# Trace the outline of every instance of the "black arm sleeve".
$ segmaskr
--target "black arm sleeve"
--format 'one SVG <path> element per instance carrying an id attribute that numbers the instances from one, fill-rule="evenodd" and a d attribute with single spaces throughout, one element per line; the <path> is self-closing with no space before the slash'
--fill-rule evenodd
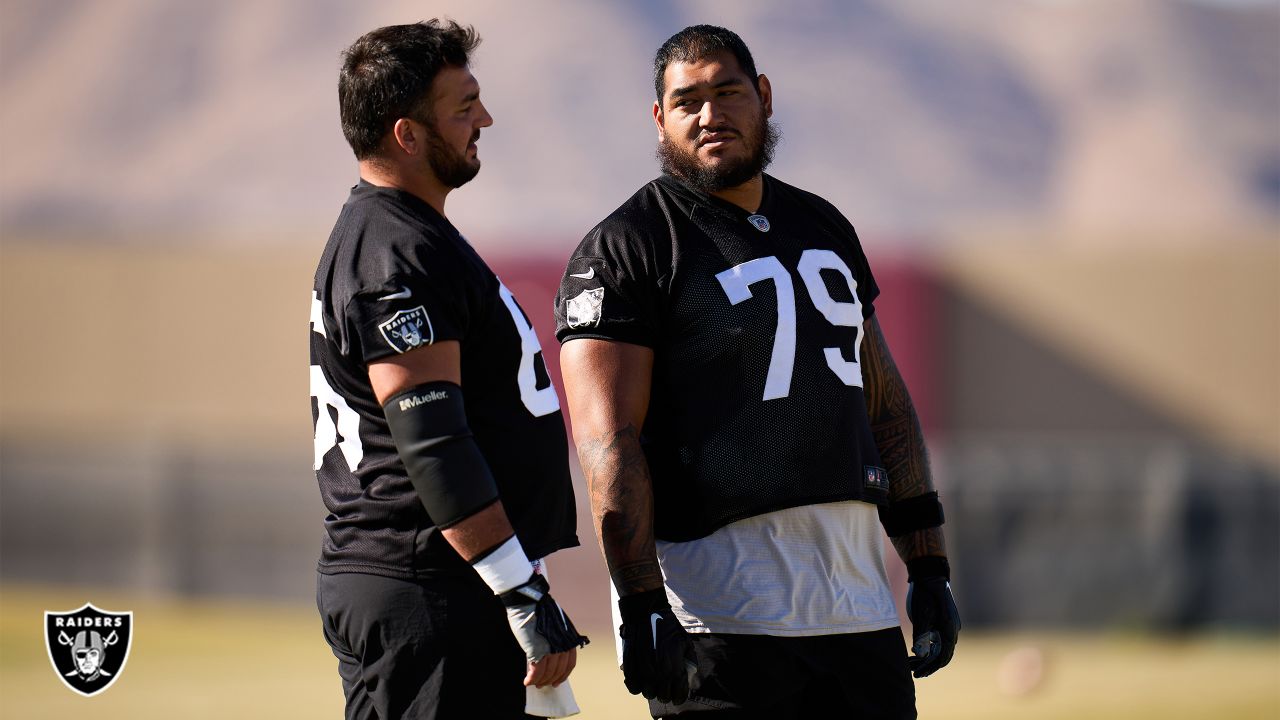
<path id="1" fill-rule="evenodd" d="M 879 516 L 887 535 L 894 538 L 919 530 L 942 526 L 945 520 L 943 510 L 937 492 L 933 491 L 922 495 L 908 498 L 878 508 Z"/>
<path id="2" fill-rule="evenodd" d="M 433 523 L 442 528 L 448 528 L 488 506 L 498 499 L 496 484 L 467 424 L 461 387 L 453 383 L 440 381 L 417 386 L 391 397 L 383 407 L 391 434 L 408 475 Z"/>

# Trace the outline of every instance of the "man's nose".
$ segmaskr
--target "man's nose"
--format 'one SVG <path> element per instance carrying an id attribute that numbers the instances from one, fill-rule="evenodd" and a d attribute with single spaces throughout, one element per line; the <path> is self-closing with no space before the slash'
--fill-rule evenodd
<path id="1" fill-rule="evenodd" d="M 707 128 L 717 126 L 722 122 L 723 116 L 720 106 L 714 101 L 708 100 L 702 104 L 699 113 L 699 128 Z"/>
<path id="2" fill-rule="evenodd" d="M 494 121 L 492 117 L 487 110 L 483 103 L 480 103 L 480 117 L 477 126 L 482 128 L 492 126 Z"/>

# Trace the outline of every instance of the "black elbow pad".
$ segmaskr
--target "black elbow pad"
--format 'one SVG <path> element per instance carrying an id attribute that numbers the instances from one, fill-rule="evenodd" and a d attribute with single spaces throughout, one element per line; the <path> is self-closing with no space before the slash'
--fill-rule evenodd
<path id="1" fill-rule="evenodd" d="M 472 515 L 499 499 L 496 484 L 467 424 L 461 387 L 451 382 L 437 381 L 416 386 L 391 397 L 383 406 L 389 429 L 409 478 L 434 524 L 446 528 Z"/>

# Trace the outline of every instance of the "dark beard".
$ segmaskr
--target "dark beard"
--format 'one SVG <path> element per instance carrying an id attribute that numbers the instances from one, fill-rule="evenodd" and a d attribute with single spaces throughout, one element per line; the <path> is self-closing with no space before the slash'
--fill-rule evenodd
<path id="1" fill-rule="evenodd" d="M 760 125 L 763 131 L 751 137 L 741 133 L 742 142 L 753 144 L 746 156 L 716 168 L 708 167 L 700 161 L 695 152 L 690 152 L 665 138 L 659 142 L 656 153 L 662 171 L 680 179 L 696 189 L 710 194 L 741 185 L 764 171 L 772 163 L 774 151 L 781 137 L 781 132 L 761 112 Z"/>
<path id="2" fill-rule="evenodd" d="M 468 162 L 465 153 L 459 154 L 445 144 L 433 126 L 428 126 L 428 147 L 427 160 L 431 169 L 438 180 L 447 187 L 458 188 L 470 181 L 478 174 L 480 166 L 478 161 L 474 164 Z M 479 134 L 477 130 L 471 141 L 478 139 Z"/>

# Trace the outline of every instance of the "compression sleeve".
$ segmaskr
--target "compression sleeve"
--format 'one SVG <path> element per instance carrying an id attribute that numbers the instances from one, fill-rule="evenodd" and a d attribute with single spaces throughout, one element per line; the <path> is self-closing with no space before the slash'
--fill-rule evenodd
<path id="1" fill-rule="evenodd" d="M 416 386 L 391 397 L 383 406 L 391 434 L 408 475 L 432 521 L 439 527 L 448 528 L 498 500 L 497 486 L 467 424 L 461 387 L 451 382 L 437 381 Z"/>

